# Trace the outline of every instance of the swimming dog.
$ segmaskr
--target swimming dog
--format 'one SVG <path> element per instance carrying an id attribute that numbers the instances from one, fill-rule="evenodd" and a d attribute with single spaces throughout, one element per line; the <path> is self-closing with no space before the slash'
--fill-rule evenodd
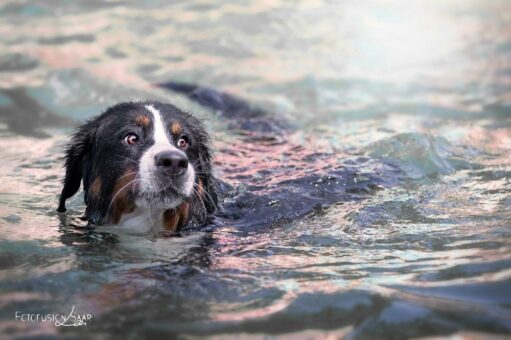
<path id="1" fill-rule="evenodd" d="M 147 231 L 155 227 L 172 232 L 177 232 L 186 226 L 204 224 L 217 207 L 217 198 L 212 171 L 212 154 L 209 137 L 201 121 L 172 105 L 153 101 L 121 103 L 109 108 L 102 114 L 88 121 L 75 132 L 66 150 L 65 173 L 64 183 L 59 203 L 58 212 L 66 212 L 65 201 L 76 193 L 83 181 L 84 199 L 86 208 L 84 217 L 93 225 L 118 225 L 131 229 Z"/>

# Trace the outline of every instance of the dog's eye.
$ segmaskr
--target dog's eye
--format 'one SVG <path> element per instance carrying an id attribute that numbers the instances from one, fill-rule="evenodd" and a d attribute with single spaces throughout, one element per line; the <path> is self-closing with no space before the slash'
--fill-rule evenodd
<path id="1" fill-rule="evenodd" d="M 186 136 L 182 136 L 178 141 L 177 143 L 178 147 L 183 148 L 181 149 L 186 149 L 184 148 L 188 147 L 188 138 Z"/>
<path id="2" fill-rule="evenodd" d="M 124 138 L 125 143 L 129 144 L 127 145 L 132 145 L 136 143 L 138 140 L 139 139 L 137 135 L 133 133 L 128 133 Z"/>

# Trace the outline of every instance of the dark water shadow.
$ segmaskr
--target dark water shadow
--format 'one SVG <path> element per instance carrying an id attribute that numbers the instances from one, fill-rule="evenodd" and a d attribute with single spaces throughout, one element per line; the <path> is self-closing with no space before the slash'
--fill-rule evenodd
<path id="1" fill-rule="evenodd" d="M 18 88 L 4 89 L 0 89 L 0 93 L 9 99 L 10 103 L 6 106 L 0 106 L 0 121 L 6 124 L 10 132 L 22 135 L 39 138 L 45 138 L 50 136 L 40 129 L 47 127 L 65 127 L 75 125 L 72 119 L 62 116 L 52 111 L 44 106 L 28 94 L 26 88 L 20 87 Z"/>

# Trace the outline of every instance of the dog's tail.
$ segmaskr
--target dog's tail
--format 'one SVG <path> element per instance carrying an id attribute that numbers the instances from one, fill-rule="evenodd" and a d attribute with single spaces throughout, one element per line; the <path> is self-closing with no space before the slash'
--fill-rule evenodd
<path id="1" fill-rule="evenodd" d="M 184 94 L 192 100 L 204 106 L 212 109 L 220 113 L 220 115 L 231 120 L 232 125 L 243 130 L 247 130 L 263 132 L 281 132 L 289 128 L 289 124 L 282 118 L 279 118 L 256 106 L 252 105 L 246 101 L 240 98 L 224 92 L 221 92 L 211 88 L 193 84 L 176 82 L 159 83 L 154 85 L 177 93 Z"/>

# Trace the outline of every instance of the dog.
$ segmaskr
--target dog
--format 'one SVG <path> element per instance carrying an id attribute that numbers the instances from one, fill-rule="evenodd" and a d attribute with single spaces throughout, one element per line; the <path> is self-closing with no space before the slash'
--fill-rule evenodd
<path id="1" fill-rule="evenodd" d="M 65 202 L 79 190 L 82 180 L 86 207 L 84 218 L 92 225 L 116 225 L 139 231 L 148 231 L 155 227 L 173 233 L 177 232 L 186 227 L 204 225 L 217 208 L 218 202 L 214 178 L 212 174 L 212 153 L 209 136 L 200 120 L 170 104 L 153 101 L 121 103 L 109 108 L 103 113 L 82 125 L 72 136 L 65 153 L 65 176 L 59 202 L 58 212 L 66 212 Z"/>

